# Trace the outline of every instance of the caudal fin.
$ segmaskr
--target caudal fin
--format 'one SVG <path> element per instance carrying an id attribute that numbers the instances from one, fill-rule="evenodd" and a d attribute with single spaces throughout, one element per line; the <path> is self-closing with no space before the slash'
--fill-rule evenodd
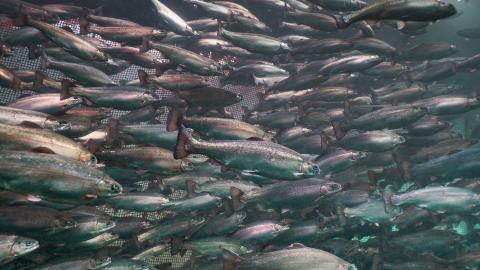
<path id="1" fill-rule="evenodd" d="M 226 270 L 235 270 L 236 268 L 236 264 L 237 264 L 243 260 L 240 256 L 233 252 L 227 249 L 222 249 L 223 265 L 223 269 Z"/>
<path id="2" fill-rule="evenodd" d="M 74 85 L 72 82 L 66 79 L 63 79 L 61 82 L 61 86 L 60 99 L 63 100 L 72 97 L 71 92 L 70 94 L 71 89 Z"/>
<path id="3" fill-rule="evenodd" d="M 189 148 L 193 137 L 192 135 L 193 131 L 182 126 L 181 126 L 178 132 L 177 140 L 176 145 L 174 151 L 174 158 L 177 159 L 181 159 L 186 157 L 190 154 L 189 152 Z"/>
<path id="4" fill-rule="evenodd" d="M 88 14 L 86 13 L 85 13 L 81 15 L 79 20 L 80 34 L 81 35 L 85 35 L 89 33 L 90 22 L 89 22 L 87 18 Z"/>
<path id="5" fill-rule="evenodd" d="M 343 16 L 334 16 L 335 20 L 336 20 L 337 28 L 339 29 L 343 29 L 347 28 L 350 24 L 350 15 L 347 15 Z"/>
<path id="6" fill-rule="evenodd" d="M 137 72 L 141 87 L 146 88 L 148 87 L 148 74 L 143 70 L 139 69 Z"/>
<path id="7" fill-rule="evenodd" d="M 36 89 L 43 87 L 43 81 L 47 78 L 42 72 L 37 70 L 35 73 L 33 88 Z"/>
<path id="8" fill-rule="evenodd" d="M 183 118 L 183 114 L 182 109 L 174 107 L 171 107 L 167 117 L 167 125 L 166 130 L 169 131 L 169 132 L 178 130 L 180 128 L 181 122 Z"/>
<path id="9" fill-rule="evenodd" d="M 237 211 L 243 208 L 244 204 L 241 201 L 241 196 L 243 193 L 241 190 L 235 187 L 231 187 L 230 191 L 230 195 L 232 199 L 232 203 L 234 211 Z"/>
<path id="10" fill-rule="evenodd" d="M 385 206 L 385 210 L 387 213 L 391 213 L 392 211 L 393 206 L 392 203 L 392 198 L 393 194 L 391 190 L 388 189 L 384 191 L 383 197 Z"/>
<path id="11" fill-rule="evenodd" d="M 337 140 L 338 140 L 342 139 L 345 135 L 346 133 L 341 123 L 337 121 L 333 120 L 331 122 L 334 132 L 334 134 Z"/>

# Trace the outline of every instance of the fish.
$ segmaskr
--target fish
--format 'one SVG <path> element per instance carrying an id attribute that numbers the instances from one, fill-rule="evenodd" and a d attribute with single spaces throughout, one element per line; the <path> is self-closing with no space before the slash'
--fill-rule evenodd
<path id="1" fill-rule="evenodd" d="M 241 241 L 248 244 L 262 244 L 268 242 L 276 237 L 284 231 L 289 229 L 289 225 L 282 225 L 277 223 L 273 221 L 261 221 L 258 222 L 247 224 L 242 228 L 236 231 L 232 236 L 233 238 Z"/>
<path id="2" fill-rule="evenodd" d="M 466 29 L 462 29 L 458 31 L 457 30 L 457 35 L 467 38 L 472 39 L 476 39 L 480 38 L 480 29 L 476 28 L 464 28 Z"/>
<path id="3" fill-rule="evenodd" d="M 10 235 L 2 234 L 0 237 L 0 244 L 2 252 L 0 255 L 0 264 L 6 264 L 16 259 L 26 255 L 34 251 L 40 247 L 39 242 L 33 239 L 19 236 L 15 235 Z"/>
<path id="4" fill-rule="evenodd" d="M 0 124 L 0 145 L 2 150 L 28 150 L 43 153 L 56 154 L 71 159 L 76 160 L 94 165 L 96 163 L 96 159 L 94 155 L 90 153 L 87 149 L 79 145 L 74 141 L 47 129 L 34 128 Z"/>
<path id="5" fill-rule="evenodd" d="M 179 16 L 173 11 L 159 0 L 150 0 L 156 13 L 160 20 L 162 20 L 170 29 L 179 34 L 189 36 L 198 34 Z"/>
<path id="6" fill-rule="evenodd" d="M 166 32 L 155 28 L 142 26 L 109 26 L 103 27 L 93 26 L 86 22 L 81 20 L 80 29 L 80 34 L 93 33 L 99 35 L 103 38 L 107 40 L 129 44 L 137 45 L 142 43 L 144 38 L 147 37 L 153 40 L 160 40 L 168 34 Z"/>
<path id="7" fill-rule="evenodd" d="M 91 60 L 106 61 L 107 57 L 93 44 L 64 29 L 53 26 L 47 23 L 30 18 L 28 15 L 23 15 L 19 20 L 22 24 L 37 28 L 39 30 L 49 39 L 59 46 L 66 49 L 66 50 L 79 57 L 86 60 Z"/>
<path id="8" fill-rule="evenodd" d="M 363 130 L 375 130 L 387 128 L 392 129 L 401 128 L 405 125 L 415 122 L 427 113 L 428 109 L 424 107 L 413 105 L 399 105 L 397 106 L 389 106 L 363 115 L 359 117 L 346 122 L 343 124 L 336 121 L 332 121 L 336 137 L 341 138 L 344 134 L 344 130 L 352 129 L 353 128 Z"/>
<path id="9" fill-rule="evenodd" d="M 145 45 L 146 47 L 155 49 L 161 52 L 169 59 L 179 65 L 183 66 L 188 70 L 194 73 L 201 75 L 208 76 L 208 75 L 213 76 L 223 75 L 223 71 L 221 69 L 220 64 L 213 60 L 204 56 L 194 53 L 188 50 L 182 48 L 150 41 Z M 141 49 L 141 51 L 145 51 L 147 49 Z M 154 1 L 159 1 L 157 0 L 151 0 Z"/>
<path id="10" fill-rule="evenodd" d="M 318 12 L 315 13 L 299 11 L 300 10 L 289 11 L 287 10 L 285 14 L 287 18 L 291 18 L 298 23 L 306 25 L 311 27 L 315 29 L 327 32 L 333 32 L 338 30 L 337 20 L 332 16 Z"/>
<path id="11" fill-rule="evenodd" d="M 33 27 L 26 26 L 21 28 L 10 34 L 2 39 L 2 43 L 6 44 L 10 46 L 22 46 L 37 45 L 42 44 L 48 41 L 47 37 L 44 36 L 41 31 Z"/>
<path id="12" fill-rule="evenodd" d="M 312 2 L 324 8 L 329 10 L 340 11 L 352 11 L 361 9 L 367 6 L 367 2 L 360 0 L 346 0 L 348 1 L 340 0 L 314 0 Z"/>
<path id="13" fill-rule="evenodd" d="M 216 141 L 210 142 L 196 139 L 192 137 L 193 130 L 182 127 L 179 131 L 176 147 L 174 153 L 175 159 L 181 159 L 193 153 L 201 153 L 215 159 L 225 165 L 242 170 L 253 171 L 261 175 L 288 180 L 293 180 L 318 175 L 318 168 L 310 162 L 305 161 L 298 153 L 285 147 L 270 142 L 262 141 L 248 141 L 244 140 L 230 141 Z M 264 158 L 267 156 L 274 157 L 279 160 L 271 160 Z"/>
<path id="14" fill-rule="evenodd" d="M 299 269 L 309 269 L 313 267 L 320 267 L 323 269 L 344 269 L 346 270 L 353 269 L 354 266 L 338 257 L 322 250 L 306 247 L 300 244 L 293 244 L 287 248 L 276 251 L 268 252 L 258 256 L 254 256 L 250 258 L 240 258 L 234 251 L 227 249 L 223 249 L 224 269 L 228 270 L 237 269 L 251 269 L 252 267 L 256 267 L 260 269 L 290 269 L 293 265 Z"/>
<path id="15" fill-rule="evenodd" d="M 247 254 L 252 251 L 249 247 L 242 245 L 240 241 L 231 238 L 223 237 L 206 237 L 208 238 L 196 239 L 181 243 L 178 248 L 186 249 L 190 249 L 194 251 L 197 256 L 205 256 L 209 258 L 216 258 L 222 256 L 222 250 L 225 249 L 241 254 Z"/>
<path id="16" fill-rule="evenodd" d="M 101 71 L 93 67 L 81 64 L 65 62 L 61 61 L 56 61 L 45 56 L 43 56 L 42 61 L 42 68 L 46 69 L 49 68 L 58 70 L 82 84 L 86 86 L 110 86 L 117 85 L 108 75 Z"/>
<path id="17" fill-rule="evenodd" d="M 404 194 L 394 194 L 385 193 L 385 200 L 388 208 L 394 206 L 402 206 L 413 205 L 433 211 L 441 213 L 450 212 L 464 212 L 475 208 L 478 203 L 478 195 L 470 190 L 454 187 L 426 187 L 424 188 L 408 192 Z M 439 199 L 436 197 L 440 195 L 445 199 Z"/>
<path id="18" fill-rule="evenodd" d="M 454 5 L 442 1 L 432 0 L 422 1 L 424 0 L 407 0 L 403 1 L 391 0 L 387 0 L 371 4 L 350 14 L 340 17 L 337 22 L 341 28 L 347 27 L 353 23 L 363 20 L 392 20 L 415 21 L 434 21 L 446 18 L 455 15 L 457 11 Z"/>
<path id="19" fill-rule="evenodd" d="M 106 204 L 116 209 L 120 209 L 134 211 L 145 212 L 149 212 L 158 211 L 163 209 L 163 204 L 168 203 L 169 199 L 160 194 L 138 193 L 131 192 L 127 194 L 121 194 L 117 196 L 111 198 L 107 198 L 105 201 Z"/>
<path id="20" fill-rule="evenodd" d="M 102 257 L 95 259 L 90 258 L 80 258 L 65 260 L 59 260 L 51 262 L 40 268 L 40 269 L 45 270 L 59 269 L 86 268 L 91 267 L 89 268 L 99 269 L 108 266 L 112 261 L 111 257 Z"/>
<path id="21" fill-rule="evenodd" d="M 154 76 L 147 74 L 144 70 L 139 70 L 138 73 L 139 80 L 130 81 L 125 85 L 132 86 L 138 86 L 145 87 L 151 89 L 156 89 L 157 87 L 161 87 L 171 91 L 191 90 L 192 89 L 205 87 L 209 86 L 208 82 L 200 76 L 194 74 L 186 73 L 163 74 L 160 76 Z"/>
<path id="22" fill-rule="evenodd" d="M 439 59 L 446 58 L 460 51 L 456 46 L 448 43 L 422 43 L 420 44 L 400 53 L 398 57 L 399 60 L 408 61 L 417 61 Z"/>
<path id="23" fill-rule="evenodd" d="M 33 88 L 33 84 L 31 83 L 25 82 L 23 81 L 19 78 L 10 70 L 6 67 L 2 65 L 0 65 L 0 86 L 11 88 L 17 90 L 29 90 Z"/>
<path id="24" fill-rule="evenodd" d="M 112 197 L 122 193 L 122 186 L 104 173 L 81 162 L 68 159 L 55 155 L 16 151 L 2 151 L 2 180 L 0 184 L 2 188 L 22 193 L 33 194 L 50 201 L 55 202 L 78 204 L 87 203 L 94 203 L 98 199 Z M 33 170 L 25 170 L 25 168 L 30 168 Z"/>
<path id="25" fill-rule="evenodd" d="M 137 241 L 142 244 L 147 241 L 155 241 L 167 239 L 172 238 L 182 238 L 188 235 L 200 227 L 204 224 L 206 220 L 200 216 L 195 217 L 182 217 L 165 221 L 154 227 L 136 236 Z"/>
<path id="26" fill-rule="evenodd" d="M 20 233 L 26 237 L 43 237 L 54 234 L 64 232 L 77 226 L 76 222 L 73 219 L 58 211 L 47 207 L 33 206 L 11 206 L 7 207 L 1 207 L 0 210 L 1 215 L 0 222 L 0 227 L 4 233 Z"/>
<path id="27" fill-rule="evenodd" d="M 314 53 L 318 54 L 339 53 L 351 49 L 353 46 L 352 42 L 346 40 L 333 38 L 328 38 L 324 39 L 317 40 L 317 39 L 308 40 L 300 45 L 293 48 L 292 53 L 293 55 L 300 54 L 314 54 Z"/>
<path id="28" fill-rule="evenodd" d="M 239 47 L 249 50 L 249 51 L 264 54 L 279 54 L 289 52 L 291 49 L 288 44 L 277 39 L 269 36 L 259 34 L 245 33 L 232 32 L 225 29 L 221 27 L 218 32 L 219 36 L 223 37 Z"/>
<path id="29" fill-rule="evenodd" d="M 108 166 L 116 166 L 138 170 L 144 170 L 161 175 L 171 175 L 191 171 L 193 166 L 187 159 L 178 160 L 174 159 L 171 151 L 162 148 L 149 146 L 142 146 L 144 147 L 124 148 L 109 150 L 103 150 L 96 153 L 96 157 L 104 162 Z M 131 161 L 133 157 L 136 161 Z"/>
<path id="30" fill-rule="evenodd" d="M 79 97 L 72 97 L 62 100 L 59 93 L 52 93 L 50 94 L 46 94 L 28 95 L 22 98 L 20 98 L 12 102 L 7 105 L 9 107 L 20 109 L 35 111 L 49 114 L 53 115 L 62 113 L 79 105 L 83 103 L 83 99 Z"/>
<path id="31" fill-rule="evenodd" d="M 173 131 L 178 130 L 181 125 L 194 129 L 205 137 L 218 140 L 237 140 L 257 138 L 261 140 L 271 140 L 272 136 L 267 132 L 255 126 L 235 119 L 231 119 L 210 117 L 190 117 L 181 115 L 177 117 L 171 110 L 169 121 L 167 124 L 167 131 Z"/>
<path id="32" fill-rule="evenodd" d="M 376 55 L 358 55 L 349 57 L 341 58 L 326 65 L 319 70 L 320 73 L 325 74 L 343 73 L 348 72 L 348 73 L 352 72 L 356 72 L 365 70 L 377 65 L 383 62 L 383 58 Z"/>
<path id="33" fill-rule="evenodd" d="M 115 86 L 93 87 L 85 87 L 76 85 L 67 80 L 62 80 L 62 89 L 60 95 L 60 99 L 67 99 L 76 96 L 88 101 L 98 106 L 118 109 L 129 110 L 142 108 L 149 105 L 159 105 L 166 100 L 161 101 L 156 94 L 150 92 L 138 87 L 130 86 Z"/>
<path id="34" fill-rule="evenodd" d="M 69 131 L 72 127 L 70 121 L 65 121 L 44 113 L 35 111 L 21 109 L 5 106 L 0 106 L 0 123 L 10 125 L 28 125 L 35 126 L 39 128 L 44 128 L 49 129 L 56 132 Z"/>
<path id="35" fill-rule="evenodd" d="M 258 189 L 252 190 L 242 195 L 242 191 L 236 188 L 231 188 L 231 195 L 234 209 L 240 209 L 253 204 L 264 204 L 269 206 L 278 207 L 287 206 L 291 208 L 301 208 L 307 206 L 311 206 L 315 203 L 320 203 L 323 198 L 334 193 L 339 192 L 342 188 L 340 184 L 330 181 L 323 180 L 323 179 L 312 178 L 288 182 L 281 182 L 264 186 Z"/>
<path id="36" fill-rule="evenodd" d="M 369 131 L 361 132 L 357 130 L 350 130 L 340 139 L 332 142 L 333 145 L 352 150 L 368 152 L 381 152 L 390 150 L 394 148 L 398 145 L 405 143 L 406 141 L 405 137 L 402 136 L 388 130 L 383 130 Z"/>

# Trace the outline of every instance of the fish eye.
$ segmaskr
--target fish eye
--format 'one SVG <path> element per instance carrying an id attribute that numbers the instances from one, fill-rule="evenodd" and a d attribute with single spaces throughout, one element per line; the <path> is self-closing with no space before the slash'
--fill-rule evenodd
<path id="1" fill-rule="evenodd" d="M 26 241 L 25 242 L 26 247 L 27 246 L 31 246 L 34 245 L 34 241 L 28 240 Z"/>
<path id="2" fill-rule="evenodd" d="M 120 191 L 121 188 L 120 187 L 118 184 L 112 184 L 111 186 L 111 190 L 114 191 Z"/>

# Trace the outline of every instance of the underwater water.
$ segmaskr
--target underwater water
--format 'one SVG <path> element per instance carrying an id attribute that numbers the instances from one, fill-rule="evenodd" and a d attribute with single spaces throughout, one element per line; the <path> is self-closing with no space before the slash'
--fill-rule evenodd
<path id="1" fill-rule="evenodd" d="M 480 129 L 480 102 L 477 86 L 480 81 L 480 22 L 478 1 L 394 0 L 371 1 L 353 0 L 176 0 L 30 1 L 0 0 L 0 269 L 225 269 L 314 270 L 477 269 L 480 265 L 479 229 L 480 153 L 477 134 Z"/>

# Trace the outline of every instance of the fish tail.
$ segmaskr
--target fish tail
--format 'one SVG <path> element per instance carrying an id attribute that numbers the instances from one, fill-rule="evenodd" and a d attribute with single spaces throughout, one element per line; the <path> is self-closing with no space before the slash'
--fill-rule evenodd
<path id="1" fill-rule="evenodd" d="M 151 35 L 147 36 L 144 36 L 142 39 L 142 44 L 139 48 L 139 52 L 142 53 L 147 52 L 150 48 Z"/>
<path id="2" fill-rule="evenodd" d="M 139 69 L 137 72 L 140 83 L 140 86 L 144 88 L 146 88 L 148 85 L 148 74 L 143 70 Z"/>
<path id="3" fill-rule="evenodd" d="M 45 74 L 40 71 L 37 70 L 35 73 L 34 82 L 33 86 L 35 89 L 43 86 L 43 82 L 46 78 Z"/>
<path id="4" fill-rule="evenodd" d="M 387 189 L 387 190 L 384 191 L 383 198 L 385 206 L 385 210 L 387 213 L 391 213 L 392 211 L 393 204 L 392 203 L 393 194 L 392 191 Z"/>
<path id="5" fill-rule="evenodd" d="M 334 17 L 336 21 L 337 27 L 340 29 L 344 29 L 348 27 L 350 25 L 351 15 L 347 15 L 343 16 L 334 16 Z"/>
<path id="6" fill-rule="evenodd" d="M 80 31 L 80 35 L 85 35 L 89 33 L 90 29 L 90 23 L 87 18 L 88 14 L 89 13 L 83 12 L 81 16 L 80 15 L 79 23 Z"/>
<path id="7" fill-rule="evenodd" d="M 103 10 L 104 6 L 102 5 L 99 6 L 92 11 L 92 14 L 99 16 L 103 16 Z"/>
<path id="8" fill-rule="evenodd" d="M 106 128 L 106 140 L 108 144 L 112 144 L 114 142 L 118 135 L 119 129 L 119 120 L 117 119 L 111 119 Z"/>
<path id="9" fill-rule="evenodd" d="M 188 193 L 188 195 L 194 195 L 195 193 L 195 191 L 198 185 L 194 180 L 187 180 L 186 183 L 186 189 Z"/>
<path id="10" fill-rule="evenodd" d="M 235 270 L 236 268 L 236 264 L 237 264 L 244 260 L 238 255 L 232 251 L 224 248 L 222 249 L 223 265 L 223 269 L 226 270 Z"/>
<path id="11" fill-rule="evenodd" d="M 182 110 L 176 107 L 171 107 L 167 116 L 167 125 L 166 130 L 170 132 L 173 131 L 175 131 L 179 129 L 183 118 L 184 116 Z"/>
<path id="12" fill-rule="evenodd" d="M 14 25 L 18 27 L 22 27 L 28 25 L 31 18 L 30 17 L 30 16 L 24 13 L 20 10 L 20 12 L 16 19 L 14 21 Z"/>
<path id="13" fill-rule="evenodd" d="M 230 195 L 232 199 L 232 204 L 234 211 L 237 211 L 243 208 L 244 204 L 241 201 L 241 196 L 243 195 L 243 191 L 235 187 L 231 187 L 230 191 Z"/>
<path id="14" fill-rule="evenodd" d="M 72 82 L 66 79 L 63 79 L 61 82 L 61 86 L 60 99 L 63 100 L 72 97 L 71 90 L 71 89 L 74 85 Z"/>
<path id="15" fill-rule="evenodd" d="M 332 119 L 331 124 L 333 128 L 336 139 L 339 140 L 345 136 L 346 132 L 343 126 L 339 121 L 333 120 Z"/>
<path id="16" fill-rule="evenodd" d="M 348 100 L 344 100 L 344 114 L 348 119 L 352 119 L 351 108 L 350 102 Z"/>
<path id="17" fill-rule="evenodd" d="M 51 62 L 50 61 L 48 57 L 45 52 L 42 52 L 41 62 L 40 65 L 41 63 L 41 68 L 44 69 L 50 68 L 49 67 Z"/>
<path id="18" fill-rule="evenodd" d="M 231 199 L 227 198 L 223 198 L 222 201 L 224 210 L 224 214 L 226 217 L 230 217 L 234 212 L 233 203 Z"/>
<path id="19" fill-rule="evenodd" d="M 411 176 L 411 163 L 407 160 L 399 153 L 395 151 L 393 153 L 393 157 L 397 165 L 397 167 L 400 171 L 403 179 L 406 181 L 410 181 L 412 177 Z"/>
<path id="20" fill-rule="evenodd" d="M 177 140 L 174 152 L 174 158 L 177 159 L 181 159 L 186 157 L 190 154 L 189 152 L 189 148 L 193 138 L 192 133 L 194 132 L 190 129 L 185 128 L 182 124 L 179 129 L 178 133 Z"/>
<path id="21" fill-rule="evenodd" d="M 217 20 L 217 27 L 218 25 L 217 32 L 217 36 L 220 37 L 222 36 L 223 30 L 223 23 L 219 20 Z"/>

